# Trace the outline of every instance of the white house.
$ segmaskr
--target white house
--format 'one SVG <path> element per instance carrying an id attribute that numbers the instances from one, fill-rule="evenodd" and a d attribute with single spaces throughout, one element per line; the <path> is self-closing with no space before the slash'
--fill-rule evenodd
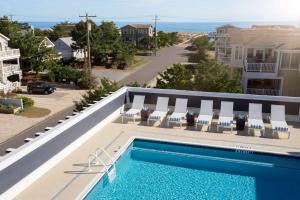
<path id="1" fill-rule="evenodd" d="M 15 89 L 21 88 L 20 87 L 20 81 L 22 76 L 22 72 L 20 69 L 19 59 L 20 57 L 20 53 L 19 49 L 12 49 L 8 47 L 8 44 L 9 38 L 0 33 L 0 92 L 2 92 L 6 93 Z"/>
<path id="2" fill-rule="evenodd" d="M 79 49 L 77 50 L 72 48 L 72 44 L 73 44 L 76 42 L 72 40 L 72 37 L 64 37 L 57 39 L 54 43 L 54 50 L 60 55 L 62 60 L 68 60 L 74 58 L 77 60 L 80 60 L 84 58 L 84 51 L 83 49 Z"/>

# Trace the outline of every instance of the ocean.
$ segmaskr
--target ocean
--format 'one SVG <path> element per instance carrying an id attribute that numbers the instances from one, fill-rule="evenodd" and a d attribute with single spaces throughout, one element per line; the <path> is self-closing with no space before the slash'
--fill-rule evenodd
<path id="1" fill-rule="evenodd" d="M 253 25 L 291 25 L 298 26 L 298 22 L 160 22 L 157 26 L 159 31 L 172 32 L 202 32 L 207 33 L 215 31 L 217 27 L 221 26 L 225 24 L 230 24 L 243 28 L 251 27 Z M 59 22 L 27 22 L 36 28 L 47 29 L 45 28 L 50 28 L 57 24 Z M 130 24 L 134 24 L 135 22 L 115 22 L 116 24 L 119 28 L 125 25 Z M 146 22 L 136 22 L 138 23 L 148 23 Z M 100 22 L 96 23 L 100 25 Z"/>

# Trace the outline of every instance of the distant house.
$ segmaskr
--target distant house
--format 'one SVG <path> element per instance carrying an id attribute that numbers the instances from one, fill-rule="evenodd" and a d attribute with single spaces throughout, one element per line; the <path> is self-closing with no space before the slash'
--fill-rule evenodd
<path id="1" fill-rule="evenodd" d="M 60 55 L 62 60 L 68 60 L 73 59 L 80 60 L 84 58 L 84 51 L 85 50 L 81 49 L 76 50 L 72 48 L 72 44 L 73 44 L 76 42 L 72 40 L 72 37 L 63 37 L 58 39 L 54 42 L 54 50 Z"/>
<path id="2" fill-rule="evenodd" d="M 153 37 L 154 33 L 154 29 L 152 25 L 150 24 L 130 24 L 121 28 L 121 34 L 124 41 L 129 42 L 136 46 L 141 46 L 140 41 L 145 38 L 149 37 Z"/>
<path id="3" fill-rule="evenodd" d="M 300 96 L 300 87 L 296 86 L 300 84 L 300 29 L 292 26 L 280 25 L 255 25 L 250 28 L 240 28 L 229 25 L 226 25 L 221 27 L 217 28 L 217 35 L 215 45 L 216 46 L 215 51 L 217 61 L 233 67 L 241 68 L 243 72 L 242 78 L 243 84 L 243 89 L 244 93 L 261 95 L 292 96 Z"/>

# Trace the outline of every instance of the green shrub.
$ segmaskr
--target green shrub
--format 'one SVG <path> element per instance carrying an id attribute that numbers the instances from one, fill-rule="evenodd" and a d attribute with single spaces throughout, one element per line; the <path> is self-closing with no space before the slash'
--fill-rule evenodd
<path id="1" fill-rule="evenodd" d="M 26 108 L 30 107 L 34 105 L 34 100 L 28 97 L 23 96 L 20 96 L 16 98 L 18 99 L 22 99 L 23 103 L 23 107 Z"/>
<path id="2" fill-rule="evenodd" d="M 11 105 L 8 105 L 0 104 L 0 113 L 9 114 L 14 114 L 14 109 L 17 108 Z"/>

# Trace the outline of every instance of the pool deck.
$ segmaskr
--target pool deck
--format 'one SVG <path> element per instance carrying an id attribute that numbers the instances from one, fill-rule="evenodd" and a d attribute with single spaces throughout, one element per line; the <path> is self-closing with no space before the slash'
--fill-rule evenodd
<path id="1" fill-rule="evenodd" d="M 40 199 L 75 199 L 97 178 L 104 173 L 104 169 L 102 165 L 93 166 L 93 171 L 88 173 L 88 155 L 95 152 L 97 148 L 102 147 L 116 159 L 124 149 L 129 142 L 135 138 L 146 138 L 158 140 L 214 146 L 219 146 L 231 148 L 235 148 L 239 147 L 250 148 L 254 151 L 263 151 L 283 154 L 287 154 L 300 157 L 300 123 L 295 123 L 289 124 L 291 132 L 290 139 L 283 139 L 288 137 L 286 134 L 280 134 L 280 139 L 264 138 L 257 136 L 246 136 L 247 130 L 237 133 L 235 130 L 231 135 L 229 130 L 222 133 L 216 133 L 216 128 L 214 125 L 211 132 L 206 132 L 206 127 L 203 127 L 203 130 L 196 130 L 192 127 L 188 128 L 184 126 L 182 128 L 178 127 L 168 128 L 164 126 L 161 127 L 156 124 L 152 126 L 146 126 L 146 124 L 138 121 L 134 123 L 132 122 L 122 124 L 120 118 L 115 121 L 110 123 L 99 131 L 91 138 L 59 163 L 24 191 L 18 195 L 15 199 L 29 200 Z M 266 133 L 270 136 L 270 125 L 266 124 Z M 104 155 L 100 155 L 107 163 L 108 159 Z"/>

